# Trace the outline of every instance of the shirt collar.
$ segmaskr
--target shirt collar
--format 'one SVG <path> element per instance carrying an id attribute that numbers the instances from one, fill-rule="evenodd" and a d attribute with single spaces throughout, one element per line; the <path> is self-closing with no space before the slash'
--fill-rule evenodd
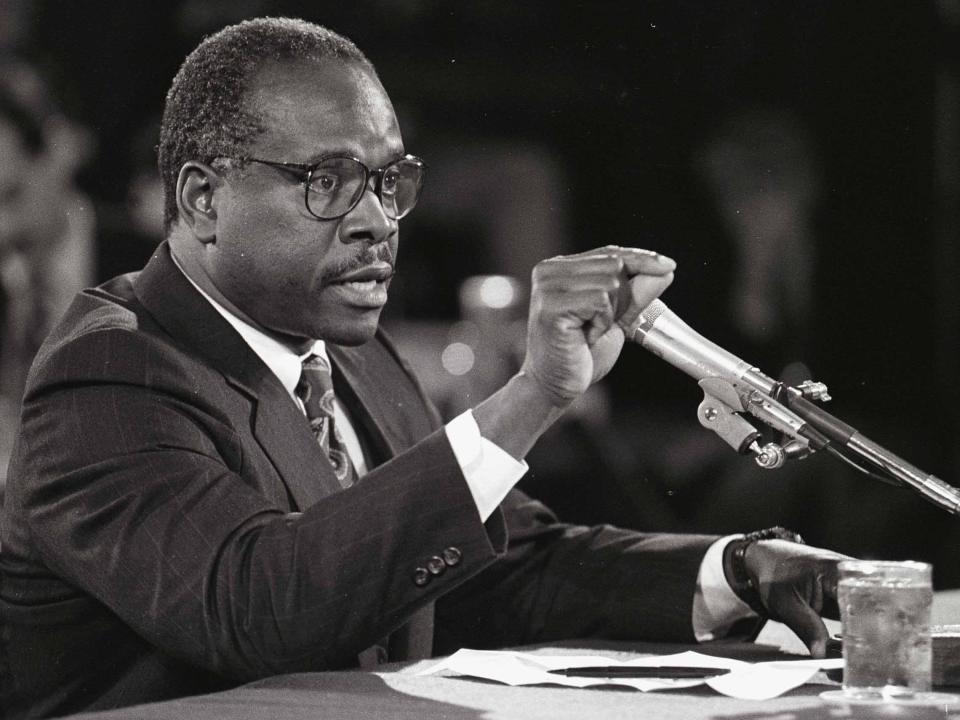
<path id="1" fill-rule="evenodd" d="M 329 363 L 324 341 L 316 340 L 310 349 L 301 354 L 294 353 L 291 349 L 252 325 L 239 318 L 216 301 L 193 280 L 180 264 L 176 257 L 171 253 L 174 263 L 192 285 L 239 334 L 250 347 L 276 376 L 291 396 L 295 397 L 295 389 L 300 379 L 303 360 L 311 355 L 318 355 Z"/>

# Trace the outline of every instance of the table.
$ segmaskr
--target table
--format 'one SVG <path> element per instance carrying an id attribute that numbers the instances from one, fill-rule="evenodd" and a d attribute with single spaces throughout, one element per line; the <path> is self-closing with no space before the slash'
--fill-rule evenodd
<path id="1" fill-rule="evenodd" d="M 906 718 L 921 720 L 960 719 L 960 704 L 949 708 L 885 708 L 831 706 L 818 699 L 819 692 L 839 686 L 824 675 L 816 677 L 818 684 L 807 684 L 771 701 L 742 701 L 717 694 L 705 686 L 684 690 L 644 693 L 628 689 L 599 688 L 579 689 L 545 686 L 511 687 L 479 680 L 432 676 L 418 677 L 415 673 L 435 662 L 430 660 L 412 664 L 385 666 L 383 671 L 369 673 L 361 671 L 295 674 L 273 677 L 224 692 L 105 712 L 74 716 L 86 720 L 169 720 L 219 718 L 242 720 L 364 720 L 388 718 L 399 720 L 541 720 L 642 718 L 653 720 L 760 720 L 837 720 L 848 718 L 887 720 Z M 620 643 L 584 641 L 522 649 L 555 654 L 595 650 L 619 658 L 678 652 L 686 649 L 755 661 L 797 656 L 790 650 L 803 646 L 781 625 L 770 623 L 756 643 L 722 642 L 694 646 L 645 643 Z M 941 612 L 938 623 L 948 619 Z"/>
<path id="2" fill-rule="evenodd" d="M 630 718 L 657 720 L 831 720 L 960 719 L 960 704 L 945 708 L 879 708 L 828 705 L 818 698 L 820 692 L 840 686 L 821 673 L 811 682 L 773 700 L 749 701 L 726 697 L 705 686 L 681 690 L 644 693 L 625 688 L 601 688 L 579 689 L 545 686 L 512 687 L 474 679 L 430 676 L 420 677 L 415 674 L 436 661 L 428 660 L 416 663 L 387 665 L 379 672 L 353 671 L 291 674 L 273 677 L 223 692 L 71 717 L 86 720 L 167 720 L 227 718 L 236 720 L 364 720 L 388 718 L 398 720 L 607 720 Z M 801 657 L 806 651 L 794 634 L 778 623 L 768 623 L 755 643 L 724 641 L 698 645 L 572 641 L 556 645 L 521 648 L 526 651 L 576 654 L 588 649 L 622 659 L 643 655 L 676 653 L 688 649 L 751 661 Z M 935 593 L 933 620 L 934 624 L 960 624 L 960 590 Z M 839 622 L 826 621 L 831 632 L 839 631 Z"/>

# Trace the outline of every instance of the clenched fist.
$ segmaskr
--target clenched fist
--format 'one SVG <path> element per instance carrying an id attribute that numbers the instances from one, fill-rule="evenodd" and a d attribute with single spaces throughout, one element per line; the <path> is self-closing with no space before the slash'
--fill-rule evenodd
<path id="1" fill-rule="evenodd" d="M 648 250 L 609 246 L 578 254 L 551 258 L 540 263 L 533 269 L 527 340 L 527 351 L 522 371 L 537 382 L 556 408 L 565 407 L 610 370 L 619 355 L 625 340 L 625 330 L 648 304 L 658 297 L 672 282 L 675 263 L 671 259 Z"/>

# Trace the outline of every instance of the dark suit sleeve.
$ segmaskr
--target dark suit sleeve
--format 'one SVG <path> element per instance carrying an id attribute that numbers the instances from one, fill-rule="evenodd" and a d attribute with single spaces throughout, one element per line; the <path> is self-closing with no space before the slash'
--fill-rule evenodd
<path id="1" fill-rule="evenodd" d="M 435 652 L 442 655 L 463 646 L 485 648 L 573 638 L 595 638 L 694 642 L 691 617 L 698 570 L 707 549 L 717 537 L 700 535 L 647 534 L 606 525 L 589 527 L 561 523 L 547 507 L 514 490 L 502 505 L 509 533 L 509 549 L 504 559 L 436 602 Z"/>
<path id="2" fill-rule="evenodd" d="M 353 666 L 357 653 L 403 623 L 410 614 L 493 562 L 505 546 L 500 514 L 483 526 L 442 429 L 374 471 L 352 488 L 325 498 L 300 514 L 292 514 L 245 469 L 251 460 L 235 429 L 209 398 L 228 391 L 211 375 L 204 377 L 156 339 L 118 330 L 91 332 L 46 359 L 25 402 L 14 500 L 33 553 L 56 575 L 93 597 L 151 644 L 176 657 L 231 678 L 245 679 L 283 672 Z M 461 563 L 423 588 L 413 583 L 412 570 L 449 545 L 462 551 Z"/>

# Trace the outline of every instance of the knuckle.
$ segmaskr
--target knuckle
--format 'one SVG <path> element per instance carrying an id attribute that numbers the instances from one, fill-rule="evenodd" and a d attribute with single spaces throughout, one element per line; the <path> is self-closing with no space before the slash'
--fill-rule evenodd
<path id="1" fill-rule="evenodd" d="M 589 300 L 591 306 L 598 307 L 610 306 L 610 298 L 606 286 L 592 290 L 589 294 Z"/>
<path id="2" fill-rule="evenodd" d="M 549 259 L 540 262 L 536 265 L 534 267 L 531 273 L 531 276 L 534 282 L 542 279 L 550 273 L 551 267 L 553 260 Z"/>

